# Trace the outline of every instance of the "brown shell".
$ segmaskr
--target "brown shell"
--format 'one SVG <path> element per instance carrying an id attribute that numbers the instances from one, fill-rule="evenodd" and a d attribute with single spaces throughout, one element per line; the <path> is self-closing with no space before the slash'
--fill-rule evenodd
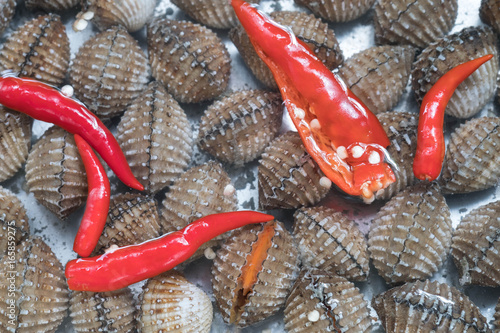
<path id="1" fill-rule="evenodd" d="M 54 213 L 61 219 L 65 219 L 74 211 L 85 204 L 87 196 L 87 177 L 84 166 L 75 143 L 73 135 L 58 127 L 54 126 L 46 131 L 43 135 L 35 144 L 29 154 L 26 164 L 26 180 L 29 192 L 33 193 L 37 201 Z"/>
<path id="2" fill-rule="evenodd" d="M 16 6 L 16 0 L 0 0 L 0 35 L 2 34 L 4 30 L 8 27 L 14 15 Z"/>
<path id="3" fill-rule="evenodd" d="M 138 319 L 140 332 L 144 333 L 173 332 L 187 332 L 206 333 L 210 332 L 213 315 L 213 307 L 210 299 L 206 293 L 184 278 L 181 274 L 174 270 L 172 270 L 149 280 L 143 288 L 142 301 Z"/>
<path id="4" fill-rule="evenodd" d="M 495 312 L 493 316 L 494 317 L 493 324 L 495 331 L 493 331 L 498 333 L 500 330 L 500 297 L 499 300 L 496 305 L 495 308 Z"/>
<path id="5" fill-rule="evenodd" d="M 356 224 L 341 213 L 326 207 L 319 206 L 310 208 L 302 208 L 296 211 L 294 215 L 294 225 L 293 234 L 298 244 L 298 248 L 301 259 L 303 265 L 323 270 L 346 278 L 355 281 L 365 281 L 369 273 L 369 258 L 365 236 L 358 228 Z"/>
<path id="6" fill-rule="evenodd" d="M 259 207 L 264 210 L 270 209 L 281 208 L 290 209 L 314 205 L 327 195 L 330 189 L 320 185 L 320 179 L 325 176 L 317 164 L 306 151 L 298 132 L 288 132 L 281 135 L 270 144 L 265 150 L 259 162 L 258 173 Z"/>
<path id="7" fill-rule="evenodd" d="M 306 7 L 316 15 L 328 21 L 337 22 L 346 22 L 358 18 L 364 14 L 372 7 L 376 0 L 321 0 L 317 1 L 305 0 L 295 0 L 296 4 Z"/>
<path id="8" fill-rule="evenodd" d="M 452 332 L 456 333 L 491 332 L 488 326 L 486 318 L 481 313 L 477 306 L 472 303 L 469 298 L 455 288 L 439 282 L 431 282 L 427 280 L 410 283 L 391 289 L 373 298 L 372 304 L 382 322 L 387 333 L 400 332 L 445 333 Z"/>
<path id="9" fill-rule="evenodd" d="M 148 25 L 147 36 L 149 57 L 153 76 L 165 86 L 170 94 L 177 100 L 184 103 L 195 103 L 210 100 L 218 96 L 225 91 L 229 82 L 231 66 L 231 61 L 228 51 L 220 38 L 211 30 L 201 25 L 186 21 L 177 21 L 165 19 L 157 19 Z"/>
<path id="10" fill-rule="evenodd" d="M 57 86 L 61 84 L 65 78 L 68 69 L 70 58 L 70 52 L 69 41 L 65 28 L 59 16 L 54 14 L 40 16 L 27 22 L 10 35 L 2 46 L 0 53 L 0 70 L 12 70 L 18 75 L 24 77 L 30 77 Z"/>
<path id="11" fill-rule="evenodd" d="M 212 282 L 215 299 L 225 322 L 234 324 L 242 327 L 256 323 L 276 313 L 284 304 L 291 288 L 298 274 L 298 252 L 294 241 L 291 235 L 280 222 L 273 221 L 266 224 L 251 225 L 237 230 L 226 241 L 218 251 L 212 267 Z M 256 274 L 247 290 L 243 288 L 243 279 L 254 269 Z M 263 261 L 253 262 L 249 261 L 255 254 L 257 249 L 265 251 Z M 252 265 L 252 269 L 247 266 Z"/>
<path id="12" fill-rule="evenodd" d="M 166 91 L 160 83 L 154 81 L 148 85 L 147 89 L 127 108 L 117 127 L 116 137 L 134 174 L 144 186 L 147 192 L 153 194 L 168 186 L 186 169 L 191 158 L 193 135 L 190 124 L 185 113 L 179 105 Z"/>
<path id="13" fill-rule="evenodd" d="M 0 297 L 3 301 L 4 311 L 0 311 L 0 327 L 5 328 L 1 331 L 20 332 L 26 332 L 51 333 L 55 332 L 66 316 L 69 305 L 69 292 L 64 275 L 64 269 L 48 245 L 39 238 L 28 238 L 16 246 L 15 252 L 12 257 L 6 255 L 0 265 Z M 11 309 L 6 307 L 13 303 Z"/>
<path id="14" fill-rule="evenodd" d="M 373 47 L 360 52 L 347 59 L 339 69 L 339 73 L 346 83 L 357 97 L 375 114 L 391 110 L 396 106 L 404 92 L 409 80 L 412 65 L 415 54 L 415 50 L 411 47 L 407 46 L 391 46 L 390 45 Z"/>
<path id="15" fill-rule="evenodd" d="M 479 14 L 482 21 L 492 27 L 496 34 L 500 34 L 500 0 L 482 0 L 481 3 Z"/>
<path id="16" fill-rule="evenodd" d="M 449 209 L 444 198 L 436 186 L 425 184 L 419 184 L 399 193 L 383 206 L 372 222 L 372 228 L 369 233 L 368 241 L 370 256 L 377 271 L 388 283 L 393 284 L 428 278 L 439 269 L 448 255 L 451 243 L 452 231 L 452 223 Z"/>
<path id="17" fill-rule="evenodd" d="M 493 54 L 494 58 L 482 65 L 458 87 L 447 105 L 446 114 L 461 118 L 468 118 L 481 110 L 492 98 L 496 90 L 497 73 L 499 69 L 498 63 L 497 38 L 490 28 L 468 27 L 457 33 L 443 37 L 430 45 L 419 55 L 412 71 L 412 85 L 417 101 L 420 103 L 425 95 L 438 79 L 451 69 L 464 62 L 489 54 Z"/>
<path id="18" fill-rule="evenodd" d="M 396 44 L 405 45 L 409 44 L 422 49 L 432 42 L 448 33 L 454 25 L 458 11 L 458 5 L 457 0 L 401 0 L 396 2 L 391 0 L 378 0 L 374 6 L 375 10 L 374 20 L 375 30 L 375 40 L 377 44 Z"/>
<path id="19" fill-rule="evenodd" d="M 87 40 L 79 50 L 72 62 L 69 74 L 69 79 L 75 90 L 75 96 L 79 99 L 92 111 L 101 118 L 110 118 L 123 112 L 126 106 L 130 103 L 146 88 L 149 78 L 149 67 L 147 58 L 135 39 L 126 32 L 125 28 L 115 27 L 98 34 Z"/>
<path id="20" fill-rule="evenodd" d="M 17 112 L 11 111 L 0 105 L 0 183 L 12 177 L 22 166 L 26 162 L 31 144 L 31 130 L 32 118 L 23 114 Z"/>
<path id="21" fill-rule="evenodd" d="M 124 288 L 119 290 L 99 293 L 75 291 L 71 293 L 70 304 L 70 315 L 74 330 L 79 333 L 96 332 L 109 332 L 132 333 L 136 332 L 136 310 L 132 293 L 129 288 Z"/>
<path id="22" fill-rule="evenodd" d="M 500 118 L 496 117 L 483 117 L 468 121 L 455 130 L 452 134 L 447 149 L 440 181 L 443 193 L 467 193 L 486 189 L 497 185 L 500 181 L 500 133 Z"/>
<path id="23" fill-rule="evenodd" d="M 2 231 L 0 239 L 0 260 L 6 255 L 10 255 L 8 249 L 13 244 L 18 244 L 28 236 L 30 229 L 25 207 L 23 205 L 16 195 L 9 190 L 0 186 L 0 226 Z"/>
<path id="24" fill-rule="evenodd" d="M 475 284 L 485 286 L 496 287 L 500 286 L 500 259 L 499 255 L 500 249 L 500 236 L 497 232 L 500 228 L 500 201 L 495 201 L 473 210 L 469 214 L 463 218 L 453 234 L 451 254 L 458 269 L 461 285 Z"/>
<path id="25" fill-rule="evenodd" d="M 240 166 L 259 157 L 263 151 L 278 134 L 281 124 L 283 109 L 280 94 L 256 90 L 245 90 L 236 92 L 216 102 L 208 107 L 201 119 L 198 139 L 198 143 L 201 148 L 222 161 Z"/>
<path id="26" fill-rule="evenodd" d="M 315 269 L 311 270 L 302 270 L 294 285 L 286 303 L 284 313 L 285 329 L 290 333 L 326 332 L 365 333 L 371 332 L 370 310 L 359 289 L 345 278 L 320 270 Z M 315 310 L 319 315 L 319 319 L 311 322 L 308 317 Z"/>
<path id="27" fill-rule="evenodd" d="M 38 0 L 25 0 L 25 4 L 28 9 L 33 10 L 41 9 L 47 12 L 64 11 L 72 8 L 79 4 L 81 0 L 46 0 L 42 1 Z"/>

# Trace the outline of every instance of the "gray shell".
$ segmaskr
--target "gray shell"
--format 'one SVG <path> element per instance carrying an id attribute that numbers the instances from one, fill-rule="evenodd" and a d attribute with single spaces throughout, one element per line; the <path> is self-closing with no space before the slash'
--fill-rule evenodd
<path id="1" fill-rule="evenodd" d="M 74 7 L 81 2 L 79 0 L 42 0 L 44 1 L 36 0 L 25 0 L 25 4 L 28 9 L 32 10 L 36 10 L 40 9 L 46 11 L 46 12 L 63 11 L 70 9 Z"/>
<path id="2" fill-rule="evenodd" d="M 8 27 L 14 15 L 16 6 L 16 0 L 0 0 L 0 35 L 2 34 L 4 30 Z"/>
<path id="3" fill-rule="evenodd" d="M 0 239 L 0 260 L 6 255 L 8 254 L 8 249 L 13 243 L 17 245 L 29 235 L 30 229 L 25 207 L 23 205 L 16 195 L 9 190 L 0 186 L 0 227 L 2 231 Z M 14 240 L 10 239 L 14 236 Z"/>
<path id="4" fill-rule="evenodd" d="M 306 0 L 295 0 L 296 3 L 309 9 L 316 15 L 328 21 L 337 22 L 345 22 L 353 20 L 361 16 L 369 10 L 375 2 L 375 0 L 320 0 L 316 1 Z"/>
<path id="5" fill-rule="evenodd" d="M 500 0 L 482 0 L 481 3 L 480 10 L 479 14 L 482 21 L 492 27 L 496 34 L 500 34 Z"/>

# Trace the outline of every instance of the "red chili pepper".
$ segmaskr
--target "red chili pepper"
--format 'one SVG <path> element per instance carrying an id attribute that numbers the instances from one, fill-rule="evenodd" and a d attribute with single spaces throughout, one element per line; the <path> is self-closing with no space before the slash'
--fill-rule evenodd
<path id="1" fill-rule="evenodd" d="M 75 133 L 74 138 L 86 170 L 88 183 L 88 196 L 85 211 L 78 231 L 74 243 L 73 250 L 83 257 L 88 257 L 92 252 L 97 244 L 105 225 L 109 209 L 110 201 L 110 184 L 104 168 L 88 143 L 80 136 Z"/>
<path id="2" fill-rule="evenodd" d="M 443 131 L 444 115 L 446 107 L 456 88 L 469 76 L 484 63 L 491 59 L 494 56 L 490 54 L 461 64 L 453 68 L 442 76 L 431 88 L 426 94 L 423 99 L 420 110 L 417 140 L 417 148 L 413 165 L 413 170 L 414 174 L 418 179 L 431 181 L 436 179 L 440 174 L 445 154 L 445 143 Z"/>
<path id="3" fill-rule="evenodd" d="M 250 211 L 239 211 L 206 216 L 190 224 L 183 229 L 143 243 L 138 245 L 125 246 L 96 257 L 72 260 L 67 264 L 65 272 L 69 288 L 73 290 L 101 292 L 119 289 L 169 270 L 189 258 L 202 244 L 219 235 L 230 230 L 244 226 L 248 224 L 267 222 L 275 218 L 271 215 Z"/>
<path id="4" fill-rule="evenodd" d="M 383 128 L 376 117 L 348 88 L 342 80 L 330 71 L 313 53 L 306 44 L 296 38 L 291 32 L 286 30 L 242 0 L 232 0 L 232 5 L 241 23 L 245 29 L 257 53 L 270 68 L 279 87 L 289 113 L 308 151 L 328 178 L 345 192 L 352 195 L 360 195 L 369 200 L 373 199 L 373 192 L 386 187 L 395 181 L 395 176 L 389 165 L 384 162 L 385 148 L 390 142 Z"/>
<path id="5" fill-rule="evenodd" d="M 143 191 L 143 186 L 134 176 L 118 143 L 112 134 L 99 119 L 80 102 L 63 94 L 55 88 L 44 83 L 32 79 L 3 76 L 0 80 L 0 103 L 6 107 L 26 114 L 38 120 L 52 123 L 63 128 L 73 134 L 78 134 L 96 150 L 120 179 L 128 186 Z"/>

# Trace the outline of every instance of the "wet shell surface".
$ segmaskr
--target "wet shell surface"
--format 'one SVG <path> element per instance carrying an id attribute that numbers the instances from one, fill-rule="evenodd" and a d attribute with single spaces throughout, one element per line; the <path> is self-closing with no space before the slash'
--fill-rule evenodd
<path id="1" fill-rule="evenodd" d="M 496 34 L 500 34 L 500 0 L 482 0 L 481 3 L 480 10 L 479 14 L 482 21 L 492 27 Z"/>
<path id="2" fill-rule="evenodd" d="M 25 4 L 28 9 L 33 10 L 41 9 L 47 12 L 62 11 L 67 10 L 74 7 L 81 2 L 78 0 L 46 0 L 42 1 L 36 0 L 25 0 Z"/>
<path id="3" fill-rule="evenodd" d="M 449 209 L 444 198 L 440 193 L 436 185 L 419 184 L 399 193 L 383 206 L 372 222 L 372 227 L 368 236 L 368 249 L 373 263 L 379 274 L 390 284 L 394 284 L 428 278 L 441 267 L 449 252 L 452 235 L 452 223 Z"/>
<path id="4" fill-rule="evenodd" d="M 500 118 L 496 117 L 483 117 L 470 120 L 455 130 L 452 134 L 447 149 L 440 181 L 443 193 L 466 193 L 473 192 L 489 188 L 497 185 L 500 181 L 500 133 Z"/>
<path id="5" fill-rule="evenodd" d="M 461 63 L 489 54 L 493 54 L 494 58 L 484 64 L 468 77 L 455 91 L 446 108 L 446 114 L 460 118 L 468 118 L 480 111 L 492 98 L 496 90 L 497 75 L 499 68 L 498 64 L 497 37 L 490 28 L 469 27 L 455 34 L 443 37 L 430 45 L 419 55 L 412 71 L 412 85 L 417 101 L 420 103 L 425 95 L 441 76 Z"/>
<path id="6" fill-rule="evenodd" d="M 236 92 L 216 102 L 208 107 L 201 119 L 198 141 L 199 146 L 213 156 L 224 162 L 240 166 L 259 157 L 263 151 L 278 134 L 281 124 L 283 109 L 280 94 L 256 90 L 245 90 Z"/>
<path id="7" fill-rule="evenodd" d="M 387 333 L 400 332 L 430 332 L 443 333 L 452 332 L 456 333 L 491 332 L 488 326 L 486 318 L 482 315 L 476 305 L 471 302 L 469 298 L 455 288 L 439 282 L 431 282 L 427 280 L 410 283 L 391 289 L 373 298 L 372 304 L 382 322 Z"/>
<path id="8" fill-rule="evenodd" d="M 121 114 L 127 105 L 133 101 L 146 87 L 149 79 L 149 67 L 147 58 L 135 39 L 127 33 L 126 29 L 119 27 L 114 27 L 92 37 L 84 43 L 75 56 L 70 67 L 69 79 L 75 90 L 75 96 L 100 118 L 110 118 Z"/>
<path id="9" fill-rule="evenodd" d="M 69 292 L 64 275 L 64 269 L 48 245 L 38 238 L 29 238 L 17 245 L 13 257 L 5 256 L 0 267 L 0 299 L 5 300 L 5 302 L 0 310 L 0 326 L 3 332 L 35 332 L 42 333 L 55 332 L 58 327 L 66 316 L 69 305 Z M 14 305 L 9 308 L 10 303 Z"/>
<path id="10" fill-rule="evenodd" d="M 495 312 L 493 316 L 494 317 L 493 324 L 495 331 L 494 332 L 498 333 L 500 330 L 500 298 L 495 307 Z"/>
<path id="11" fill-rule="evenodd" d="M 101 332 L 131 333 L 136 332 L 136 309 L 134 303 L 133 296 L 129 288 L 124 288 L 119 290 L 99 293 L 75 291 L 71 292 L 70 305 L 70 313 L 71 321 L 76 332 L 80 333 Z"/>
<path id="12" fill-rule="evenodd" d="M 298 248 L 301 259 L 303 265 L 323 270 L 332 274 L 338 275 L 354 281 L 362 281 L 366 280 L 369 273 L 369 257 L 365 237 L 358 228 L 355 223 L 341 213 L 329 208 L 321 206 L 309 208 L 302 208 L 296 211 L 294 215 L 294 225 L 293 234 L 298 244 Z"/>
<path id="13" fill-rule="evenodd" d="M 210 332 L 213 315 L 213 307 L 210 299 L 206 293 L 187 280 L 179 273 L 174 270 L 172 270 L 149 280 L 143 288 L 142 303 L 140 307 L 138 320 L 139 324 L 138 327 L 141 333 L 174 332 L 187 332 L 206 333 Z"/>
<path id="14" fill-rule="evenodd" d="M 26 161 L 31 145 L 31 127 L 32 121 L 30 117 L 17 112 L 11 111 L 0 105 L 0 182 L 2 182 L 13 177 Z"/>
<path id="15" fill-rule="evenodd" d="M 414 48 L 407 46 L 391 46 L 387 45 L 383 46 L 372 47 L 354 55 L 345 61 L 343 65 L 339 68 L 339 73 L 354 94 L 375 114 L 391 110 L 396 106 L 404 92 L 408 82 L 415 53 Z"/>
<path id="16" fill-rule="evenodd" d="M 58 127 L 54 126 L 47 130 L 39 140 L 34 145 L 28 156 L 25 169 L 26 171 L 26 180 L 29 192 L 33 193 L 38 202 L 47 208 L 61 219 L 65 219 L 74 211 L 85 204 L 87 196 L 87 177 L 84 166 L 75 143 L 73 135 Z"/>
<path id="17" fill-rule="evenodd" d="M 161 84 L 156 81 L 149 84 L 146 90 L 127 108 L 118 125 L 116 137 L 134 174 L 144 186 L 146 191 L 153 194 L 170 185 L 187 167 L 191 159 L 193 136 L 190 124 L 183 110 L 175 100 L 169 95 Z"/>
<path id="18" fill-rule="evenodd" d="M 500 230 L 500 201 L 495 201 L 473 210 L 469 214 L 463 218 L 453 234 L 451 254 L 459 272 L 460 282 L 463 285 L 475 284 L 485 286 L 496 287 L 500 286 L 500 259 L 499 255 L 500 249 L 500 235 L 497 230 Z"/>
<path id="19" fill-rule="evenodd" d="M 220 311 L 225 322 L 234 324 L 241 327 L 251 325 L 275 314 L 284 304 L 292 286 L 298 274 L 298 252 L 293 238 L 281 222 L 273 221 L 264 224 L 253 225 L 238 229 L 225 242 L 218 251 L 212 267 L 212 282 L 214 294 Z"/>
<path id="20" fill-rule="evenodd" d="M 438 0 L 404 0 L 400 1 L 384 0 L 378 0 L 374 7 L 375 9 L 374 21 L 375 29 L 375 39 L 377 44 L 394 44 L 405 45 L 409 44 L 422 49 L 432 42 L 448 33 L 454 25 L 458 11 L 458 5 L 457 0 L 450 0 L 446 1 Z"/>
<path id="21" fill-rule="evenodd" d="M 281 208 L 290 209 L 314 205 L 324 198 L 331 188 L 322 186 L 320 180 L 325 176 L 311 156 L 307 153 L 299 135 L 297 132 L 286 132 L 274 140 L 265 150 L 259 162 L 258 173 L 259 207 L 264 210 L 270 209 Z"/>
<path id="22" fill-rule="evenodd" d="M 354 333 L 371 332 L 370 310 L 359 289 L 345 278 L 317 269 L 309 270 L 304 268 L 298 277 L 286 302 L 284 313 L 285 329 L 290 333 L 327 332 L 337 332 Z"/>
<path id="23" fill-rule="evenodd" d="M 70 52 L 69 41 L 65 28 L 59 16 L 54 14 L 40 16 L 27 22 L 11 34 L 2 46 L 0 53 L 0 70 L 11 70 L 19 76 L 33 78 L 57 86 L 61 85 L 66 76 L 70 59 Z"/>
<path id="24" fill-rule="evenodd" d="M 375 2 L 375 0 L 321 0 L 317 1 L 305 0 L 295 0 L 296 4 L 306 7 L 316 15 L 328 21 L 337 22 L 345 22 L 353 20 L 361 16 L 369 10 Z"/>
<path id="25" fill-rule="evenodd" d="M 9 26 L 11 20 L 14 15 L 16 6 L 16 0 L 0 0 L 0 35 L 2 34 L 5 29 Z"/>
<path id="26" fill-rule="evenodd" d="M 17 245 L 28 236 L 30 230 L 26 210 L 21 201 L 17 197 L 16 195 L 9 190 L 0 186 L 0 226 L 2 231 L 0 239 L 0 260 L 7 255 L 11 255 L 13 245 Z"/>
<path id="27" fill-rule="evenodd" d="M 165 86 L 167 90 L 177 101 L 185 103 L 195 103 L 210 100 L 218 96 L 225 91 L 229 82 L 231 67 L 231 61 L 228 51 L 220 38 L 211 30 L 201 25 L 186 21 L 177 21 L 165 19 L 158 19 L 148 25 L 147 36 L 149 57 L 153 76 Z"/>

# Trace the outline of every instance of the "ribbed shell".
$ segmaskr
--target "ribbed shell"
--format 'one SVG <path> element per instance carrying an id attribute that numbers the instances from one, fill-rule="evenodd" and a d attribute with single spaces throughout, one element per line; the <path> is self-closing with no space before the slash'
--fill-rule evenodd
<path id="1" fill-rule="evenodd" d="M 149 78 L 149 67 L 147 58 L 135 39 L 127 33 L 126 29 L 119 27 L 114 27 L 98 34 L 86 41 L 76 54 L 70 67 L 69 78 L 75 90 L 75 96 L 79 99 L 92 111 L 101 118 L 110 118 L 123 112 L 126 106 L 130 103 L 146 88 Z"/>
<path id="2" fill-rule="evenodd" d="M 403 94 L 408 82 L 415 53 L 414 48 L 407 46 L 385 46 L 372 47 L 354 55 L 350 58 L 346 60 L 339 70 L 340 75 L 356 96 L 361 99 L 370 110 L 376 114 L 383 112 L 392 110 L 397 104 Z"/>
<path id="3" fill-rule="evenodd" d="M 34 78 L 56 86 L 60 85 L 65 79 L 69 64 L 70 56 L 69 40 L 65 28 L 59 16 L 54 14 L 44 16 L 40 16 L 27 22 L 10 35 L 2 46 L 0 53 L 0 70 L 12 70 L 20 76 Z"/>
<path id="4" fill-rule="evenodd" d="M 358 228 L 355 223 L 341 213 L 329 208 L 321 206 L 309 208 L 302 208 L 296 211 L 294 215 L 294 225 L 293 234 L 298 244 L 298 248 L 303 265 L 323 270 L 332 274 L 338 275 L 354 281 L 362 281 L 366 280 L 369 273 L 369 257 L 365 237 Z"/>
<path id="5" fill-rule="evenodd" d="M 12 177 L 22 166 L 26 162 L 31 144 L 31 128 L 32 120 L 30 117 L 17 112 L 11 111 L 0 105 L 0 183 Z"/>
<path id="6" fill-rule="evenodd" d="M 9 26 L 11 20 L 14 15 L 16 6 L 16 0 L 0 0 L 0 35 L 2 34 L 5 29 Z"/>
<path id="7" fill-rule="evenodd" d="M 284 312 L 285 329 L 290 333 L 329 332 L 361 333 L 366 332 L 371 332 L 371 320 L 368 305 L 360 291 L 354 284 L 343 277 L 315 269 L 313 270 L 303 270 L 297 279 L 287 300 Z M 319 320 L 314 322 L 308 319 L 308 315 L 315 310 L 319 313 Z"/>
<path id="8" fill-rule="evenodd" d="M 76 332 L 81 333 L 96 332 L 132 333 L 136 332 L 136 310 L 132 293 L 128 287 L 115 291 L 98 293 L 75 291 L 71 293 L 70 304 L 70 311 L 71 321 Z"/>
<path id="9" fill-rule="evenodd" d="M 212 282 L 215 299 L 223 318 L 226 323 L 231 322 L 240 327 L 247 326 L 261 321 L 277 312 L 284 304 L 298 273 L 298 252 L 294 241 L 291 235 L 280 222 L 273 221 L 266 224 L 251 225 L 237 230 L 226 241 L 218 251 L 212 267 Z M 242 282 L 243 276 L 242 272 L 251 256 L 255 254 L 257 247 L 265 251 L 265 257 L 251 268 L 257 271 L 256 278 L 247 294 L 243 294 Z M 275 231 L 266 245 L 264 235 L 267 227 Z"/>
<path id="10" fill-rule="evenodd" d="M 283 109 L 281 98 L 279 94 L 256 90 L 245 90 L 236 92 L 210 105 L 202 116 L 198 138 L 198 143 L 201 148 L 222 161 L 240 166 L 259 157 L 263 151 L 278 134 L 281 124 Z"/>
<path id="11" fill-rule="evenodd" d="M 375 40 L 377 44 L 396 44 L 405 45 L 409 44 L 422 49 L 435 40 L 445 35 L 450 31 L 454 24 L 457 16 L 458 6 L 457 0 L 402 0 L 398 1 L 386 0 L 378 0 L 374 6 L 375 10 L 374 20 L 375 30 Z"/>
<path id="12" fill-rule="evenodd" d="M 319 202 L 329 192 L 329 188 L 326 188 L 320 185 L 320 179 L 325 176 L 317 164 L 306 151 L 298 132 L 288 132 L 281 135 L 270 144 L 265 150 L 259 162 L 258 173 L 259 207 L 264 210 L 278 208 L 290 209 L 313 205 Z"/>
<path id="13" fill-rule="evenodd" d="M 40 9 L 49 12 L 60 11 L 64 11 L 74 7 L 81 2 L 78 0 L 46 0 L 42 1 L 38 0 L 25 0 L 25 4 L 27 8 L 31 10 L 35 10 Z"/>
<path id="14" fill-rule="evenodd" d="M 372 6 L 375 2 L 375 0 L 321 0 L 317 1 L 305 0 L 295 0 L 296 4 L 306 7 L 316 15 L 328 21 L 337 22 L 345 22 L 353 20 L 365 14 Z"/>
<path id="15" fill-rule="evenodd" d="M 211 30 L 201 25 L 186 21 L 176 21 L 165 19 L 158 19 L 148 25 L 147 36 L 149 57 L 153 76 L 165 86 L 167 90 L 177 101 L 185 103 L 195 103 L 210 100 L 218 96 L 225 91 L 229 82 L 231 67 L 231 61 L 228 51 L 220 38 Z"/>
<path id="16" fill-rule="evenodd" d="M 500 330 L 500 298 L 496 305 L 495 310 L 494 316 L 493 314 L 494 319 L 493 323 L 495 330 L 494 332 L 498 333 Z"/>
<path id="17" fill-rule="evenodd" d="M 58 327 L 66 316 L 69 305 L 69 292 L 64 275 L 64 269 L 48 245 L 39 238 L 29 238 L 17 245 L 15 251 L 15 258 L 14 262 L 6 255 L 0 267 L 0 299 L 5 300 L 0 311 L 0 326 L 3 332 L 23 332 L 52 333 L 56 331 Z M 14 312 L 7 308 L 8 302 L 14 302 Z M 11 284 L 15 284 L 15 296 L 12 296 Z M 6 316 L 13 314 L 13 319 Z"/>
<path id="18" fill-rule="evenodd" d="M 500 118 L 496 117 L 483 117 L 468 121 L 455 130 L 451 135 L 450 141 L 447 147 L 444 164 L 440 181 L 443 193 L 467 193 L 486 189 L 497 185 L 500 181 L 500 133 Z"/>
<path id="19" fill-rule="evenodd" d="M 81 206 L 84 205 L 87 197 L 87 177 L 84 166 L 75 143 L 73 135 L 58 127 L 54 126 L 47 130 L 44 134 L 35 144 L 29 154 L 26 164 L 26 180 L 29 192 L 33 193 L 37 201 L 54 213 L 61 219 L 67 218 L 70 214 Z"/>
<path id="20" fill-rule="evenodd" d="M 134 174 L 144 186 L 146 191 L 153 194 L 170 185 L 186 168 L 191 158 L 193 137 L 191 126 L 184 111 L 179 105 L 166 91 L 160 83 L 154 80 L 148 87 L 126 110 L 117 127 L 116 137 Z"/>
<path id="21" fill-rule="evenodd" d="M 26 210 L 22 203 L 17 197 L 16 195 L 9 190 L 0 186 L 0 226 L 2 230 L 0 240 L 0 259 L 7 255 L 9 245 L 12 246 L 13 242 L 17 245 L 28 236 L 30 230 L 29 225 L 28 218 L 26 214 Z M 11 237 L 15 237 L 13 241 Z"/>
<path id="22" fill-rule="evenodd" d="M 480 111 L 492 98 L 496 90 L 497 73 L 499 69 L 498 61 L 497 38 L 490 28 L 468 27 L 457 33 L 442 38 L 430 45 L 419 55 L 412 71 L 412 85 L 417 101 L 420 103 L 425 95 L 439 78 L 452 68 L 464 62 L 489 54 L 493 54 L 494 58 L 482 65 L 456 89 L 446 108 L 446 113 L 459 118 L 468 118 Z"/>
<path id="23" fill-rule="evenodd" d="M 500 34 L 500 0 L 482 0 L 481 3 L 480 10 L 479 14 L 482 21 L 492 27 L 496 34 Z"/>
<path id="24" fill-rule="evenodd" d="M 140 332 L 145 333 L 174 332 L 178 333 L 187 332 L 206 333 L 210 332 L 213 314 L 213 307 L 210 298 L 199 288 L 187 280 L 178 272 L 171 270 L 148 281 L 143 290 L 141 307 L 139 311 L 138 325 Z"/>
<path id="25" fill-rule="evenodd" d="M 368 236 L 368 245 L 371 259 L 378 272 L 388 283 L 393 284 L 428 278 L 440 268 L 449 253 L 452 235 L 452 223 L 449 209 L 444 198 L 440 193 L 436 185 L 419 184 L 399 193 L 383 206 L 372 222 L 372 227 Z"/>
<path id="26" fill-rule="evenodd" d="M 459 272 L 460 280 L 459 280 L 462 285 L 476 284 L 484 286 L 496 287 L 500 286 L 500 242 L 498 230 L 500 230 L 500 201 L 495 201 L 473 210 L 469 214 L 463 218 L 453 234 L 451 254 Z"/>
<path id="27" fill-rule="evenodd" d="M 372 304 L 382 322 L 387 333 L 404 332 L 419 332 L 424 333 L 428 332 L 443 333 L 452 332 L 456 333 L 491 332 L 488 326 L 486 318 L 482 315 L 476 305 L 472 303 L 470 299 L 455 288 L 439 282 L 431 282 L 427 280 L 410 283 L 391 289 L 373 298 Z"/>

